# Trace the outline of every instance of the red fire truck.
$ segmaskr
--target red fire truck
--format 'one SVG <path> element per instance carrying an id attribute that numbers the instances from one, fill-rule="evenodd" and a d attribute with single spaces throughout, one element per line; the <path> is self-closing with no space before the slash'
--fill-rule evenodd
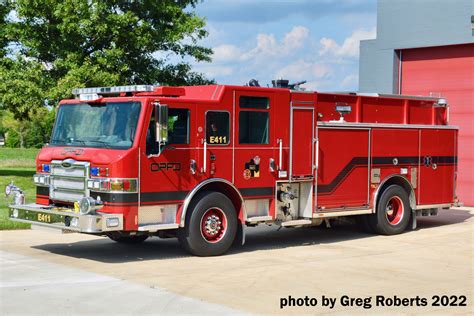
<path id="1" fill-rule="evenodd" d="M 48 226 L 70 231 L 108 236 L 116 242 L 139 243 L 151 236 L 177 236 L 184 248 L 193 254 L 203 256 L 224 254 L 234 242 L 245 242 L 244 227 L 265 223 L 287 227 L 317 225 L 332 218 L 352 215 L 369 231 L 387 235 L 397 234 L 416 226 L 416 215 L 436 215 L 439 209 L 446 209 L 456 203 L 457 128 L 448 125 L 449 109 L 446 100 L 438 98 L 356 93 L 324 93 L 304 91 L 297 84 L 289 85 L 287 80 L 276 80 L 272 87 L 220 85 L 175 87 L 161 86 L 127 86 L 74 89 L 77 98 L 60 101 L 50 143 L 41 150 L 36 159 L 37 173 L 33 176 L 37 187 L 35 203 L 26 204 L 21 189 L 12 184 L 7 187 L 6 192 L 15 196 L 9 215 L 11 220 Z"/>

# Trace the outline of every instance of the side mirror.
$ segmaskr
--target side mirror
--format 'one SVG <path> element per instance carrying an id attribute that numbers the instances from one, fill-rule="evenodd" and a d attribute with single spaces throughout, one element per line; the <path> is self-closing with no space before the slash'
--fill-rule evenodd
<path id="1" fill-rule="evenodd" d="M 161 145 L 165 145 L 168 140 L 168 106 L 166 105 L 162 105 L 156 102 L 155 107 L 155 111 L 156 133 L 156 142 L 160 144 L 161 147 Z"/>

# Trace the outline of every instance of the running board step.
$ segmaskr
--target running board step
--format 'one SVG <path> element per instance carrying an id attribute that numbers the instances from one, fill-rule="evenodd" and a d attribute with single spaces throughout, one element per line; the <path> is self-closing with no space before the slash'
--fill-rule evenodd
<path id="1" fill-rule="evenodd" d="M 298 220 L 294 220 L 283 222 L 282 221 L 281 226 L 285 227 L 298 226 L 307 225 L 312 224 L 312 220 L 306 219 L 300 219 Z"/>
<path id="2" fill-rule="evenodd" d="M 271 221 L 273 220 L 272 216 L 255 216 L 257 217 L 252 217 L 247 219 L 246 222 L 251 224 L 254 223 L 262 222 Z"/>
<path id="3" fill-rule="evenodd" d="M 138 231 L 144 231 L 155 232 L 159 230 L 174 229 L 179 228 L 179 224 L 173 223 L 169 223 L 171 224 L 156 224 L 139 226 L 138 229 Z"/>

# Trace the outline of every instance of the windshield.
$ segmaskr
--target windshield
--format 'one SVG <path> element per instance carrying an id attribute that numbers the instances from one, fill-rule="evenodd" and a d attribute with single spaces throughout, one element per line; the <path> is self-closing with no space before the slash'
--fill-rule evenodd
<path id="1" fill-rule="evenodd" d="M 106 148 L 121 149 L 126 149 L 131 147 L 135 136 L 138 119 L 140 112 L 140 102 L 106 102 L 108 103 L 92 104 L 83 103 L 79 104 L 65 104 L 60 106 L 58 112 L 51 140 L 51 145 L 64 146 L 76 146 Z"/>

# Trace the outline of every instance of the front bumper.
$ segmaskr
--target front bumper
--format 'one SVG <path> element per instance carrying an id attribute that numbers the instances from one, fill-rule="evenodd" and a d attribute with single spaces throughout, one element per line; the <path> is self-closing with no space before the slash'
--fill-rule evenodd
<path id="1" fill-rule="evenodd" d="M 67 208 L 63 208 L 47 206 L 36 204 L 28 204 L 24 205 L 9 205 L 9 216 L 10 220 L 20 222 L 38 225 L 65 230 L 86 233 L 100 233 L 114 231 L 119 231 L 123 230 L 123 214 L 112 214 L 102 213 L 83 215 Z"/>

